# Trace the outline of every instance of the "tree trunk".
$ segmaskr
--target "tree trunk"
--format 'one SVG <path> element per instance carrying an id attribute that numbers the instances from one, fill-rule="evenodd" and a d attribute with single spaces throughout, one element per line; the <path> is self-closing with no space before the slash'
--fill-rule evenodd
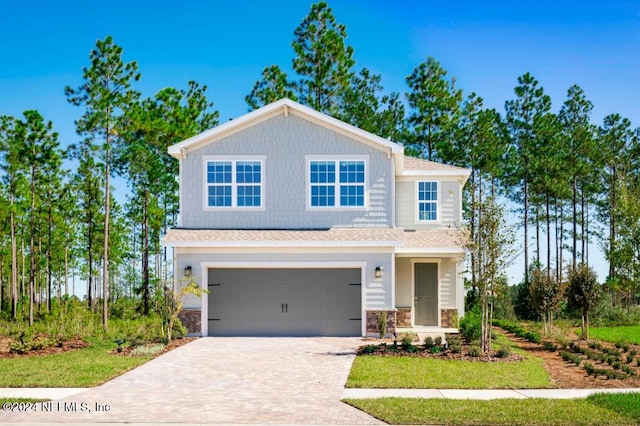
<path id="1" fill-rule="evenodd" d="M 144 190 L 143 205 L 143 234 L 142 241 L 143 245 L 142 252 L 143 291 L 144 311 L 145 316 L 149 314 L 150 291 L 149 284 L 149 240 L 148 217 L 148 199 L 149 195 L 147 189 Z"/>
<path id="2" fill-rule="evenodd" d="M 528 247 L 528 211 L 529 207 L 528 200 L 528 184 L 527 182 L 528 176 L 525 175 L 524 185 L 523 186 L 524 208 L 523 216 L 524 224 L 524 281 L 527 286 L 529 282 L 528 271 L 529 266 Z"/>
<path id="3" fill-rule="evenodd" d="M 577 216 L 578 218 L 577 211 L 577 177 L 574 176 L 573 183 L 573 196 L 572 200 L 573 214 L 573 232 L 572 239 L 573 237 L 572 254 L 572 269 L 575 269 L 577 264 Z"/>
<path id="4" fill-rule="evenodd" d="M 30 224 L 30 262 L 29 285 L 29 325 L 33 327 L 34 317 L 34 308 L 35 286 L 35 245 L 34 241 L 35 225 L 34 221 L 35 209 L 35 170 L 32 166 L 31 171 L 31 201 Z"/>
<path id="5" fill-rule="evenodd" d="M 110 129 L 108 124 L 106 130 L 105 161 L 105 210 L 104 233 L 103 260 L 102 294 L 103 302 L 103 321 L 104 331 L 108 333 L 108 293 L 109 271 L 109 228 L 110 206 Z M 109 110 L 107 116 L 111 115 Z"/>
<path id="6" fill-rule="evenodd" d="M 17 248 L 15 230 L 14 196 L 12 192 L 10 195 L 10 217 L 11 239 L 11 269 L 12 277 L 11 275 L 12 295 L 12 315 L 14 319 L 17 319 L 18 309 L 18 301 L 19 297 L 18 290 L 18 279 L 17 252 Z"/>

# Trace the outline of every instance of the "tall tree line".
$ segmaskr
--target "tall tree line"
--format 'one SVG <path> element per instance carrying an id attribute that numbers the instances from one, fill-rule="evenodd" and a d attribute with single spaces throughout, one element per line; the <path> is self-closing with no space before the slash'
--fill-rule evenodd
<path id="1" fill-rule="evenodd" d="M 469 231 L 471 289 L 497 289 L 504 280 L 504 267 L 513 256 L 511 250 L 497 247 L 489 239 L 501 235 L 498 205 L 509 201 L 524 236 L 515 244 L 524 260 L 524 283 L 541 276 L 560 287 L 566 280 L 567 271 L 591 261 L 588 248 L 591 242 L 599 242 L 610 265 L 607 284 L 618 302 L 634 303 L 640 273 L 639 210 L 640 189 L 638 132 L 627 119 L 613 113 L 597 124 L 591 121 L 592 104 L 580 86 L 573 85 L 556 113 L 541 83 L 529 72 L 517 77 L 512 98 L 505 101 L 504 114 L 485 106 L 482 97 L 474 92 L 465 96 L 456 79 L 432 56 L 407 72 L 405 94 L 385 92 L 381 76 L 357 65 L 355 52 L 348 42 L 346 25 L 338 22 L 327 2 L 315 3 L 293 33 L 291 77 L 278 64 L 267 65 L 245 99 L 251 110 L 286 96 L 363 129 L 403 144 L 408 154 L 472 169 L 464 198 L 464 225 Z M 22 117 L 0 117 L 0 310 L 16 318 L 28 318 L 52 308 L 51 301 L 68 293 L 76 278 L 87 286 L 87 306 L 102 313 L 107 330 L 109 301 L 125 295 L 138 298 L 142 313 L 148 313 L 155 287 L 170 275 L 166 254 L 161 252 L 160 237 L 177 220 L 177 163 L 166 154 L 166 147 L 216 125 L 219 117 L 206 95 L 207 87 L 191 81 L 185 89 L 167 88 L 145 99 L 135 87 L 141 77 L 136 61 L 125 61 L 123 50 L 108 36 L 92 49 L 79 88 L 66 87 L 67 101 L 78 107 L 77 138 L 69 150 L 76 170 L 64 170 L 65 153 L 52 124 L 35 111 L 26 111 Z M 127 202 L 120 204 L 112 197 L 113 176 L 124 178 L 130 189 Z"/>

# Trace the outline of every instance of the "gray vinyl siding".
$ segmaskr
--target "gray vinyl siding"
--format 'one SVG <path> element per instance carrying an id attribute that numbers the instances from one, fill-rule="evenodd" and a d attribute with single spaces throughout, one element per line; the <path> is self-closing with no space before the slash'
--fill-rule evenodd
<path id="1" fill-rule="evenodd" d="M 442 262 L 440 265 L 440 269 L 439 273 L 440 277 L 440 308 L 457 308 L 456 299 L 456 292 L 457 270 L 455 262 Z"/>
<path id="2" fill-rule="evenodd" d="M 293 115 L 286 116 L 280 115 L 188 153 L 182 164 L 181 205 L 181 227 L 197 229 L 326 229 L 334 226 L 353 227 L 391 227 L 393 200 L 391 186 L 394 181 L 392 162 L 385 152 Z M 355 155 L 367 157 L 367 175 L 369 203 L 368 209 L 309 210 L 307 204 L 307 173 L 305 157 L 313 155 Z M 264 156 L 263 209 L 254 211 L 244 210 L 229 210 L 213 211 L 204 209 L 204 188 L 205 182 L 202 157 L 211 155 L 232 156 Z"/>
<path id="3" fill-rule="evenodd" d="M 461 200 L 460 196 L 461 188 L 460 184 L 458 180 L 447 180 L 435 178 L 424 178 L 413 181 L 402 181 L 396 183 L 396 216 L 397 226 L 407 229 L 433 229 L 459 225 L 460 223 L 460 214 Z M 425 222 L 421 223 L 417 222 L 417 194 L 416 181 L 438 181 L 439 189 L 438 188 L 439 206 L 439 220 L 433 223 L 429 223 Z"/>
<path id="4" fill-rule="evenodd" d="M 183 271 L 186 266 L 192 266 L 193 275 L 200 282 L 206 282 L 207 278 L 201 276 L 201 262 L 241 262 L 245 263 L 252 262 L 274 263 L 281 262 L 292 262 L 301 263 L 313 269 L 313 262 L 366 262 L 363 285 L 363 309 L 393 309 L 392 300 L 392 276 L 394 257 L 393 253 L 324 253 L 320 254 L 316 252 L 288 253 L 204 253 L 190 252 L 177 254 L 176 271 Z M 190 295 L 184 300 L 184 309 L 200 308 L 202 300 Z M 375 266 L 381 266 L 385 272 L 382 278 L 375 279 Z"/>

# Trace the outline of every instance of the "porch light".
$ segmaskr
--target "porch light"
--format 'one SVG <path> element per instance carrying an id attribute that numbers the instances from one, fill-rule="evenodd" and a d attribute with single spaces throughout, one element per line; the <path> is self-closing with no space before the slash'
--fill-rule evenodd
<path id="1" fill-rule="evenodd" d="M 375 278 L 381 278 L 383 275 L 383 271 L 381 266 L 376 266 L 375 271 Z"/>
<path id="2" fill-rule="evenodd" d="M 184 272 L 184 276 L 191 276 L 192 271 L 192 267 L 191 266 L 187 266 L 186 268 L 185 266 Z"/>

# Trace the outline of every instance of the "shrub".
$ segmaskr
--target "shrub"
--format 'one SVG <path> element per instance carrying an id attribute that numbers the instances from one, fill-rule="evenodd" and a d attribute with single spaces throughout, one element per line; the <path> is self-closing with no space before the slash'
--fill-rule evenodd
<path id="1" fill-rule="evenodd" d="M 557 345 L 550 341 L 544 341 L 543 344 L 544 349 L 553 352 L 557 350 Z"/>
<path id="2" fill-rule="evenodd" d="M 632 364 L 634 360 L 634 356 L 633 356 L 629 354 L 628 356 L 627 354 L 626 361 L 625 359 L 626 364 Z"/>
<path id="3" fill-rule="evenodd" d="M 453 353 L 457 354 L 462 352 L 462 347 L 460 343 L 454 343 L 449 345 L 449 350 Z"/>
<path id="4" fill-rule="evenodd" d="M 432 337 L 431 336 L 427 336 L 424 341 L 424 344 L 427 349 L 429 349 L 433 347 L 434 346 L 434 342 Z"/>
<path id="5" fill-rule="evenodd" d="M 622 365 L 619 361 L 615 361 L 610 365 L 616 370 L 620 370 L 620 369 Z"/>
<path id="6" fill-rule="evenodd" d="M 165 345 L 161 344 L 149 344 L 135 347 L 132 351 L 132 355 L 137 356 L 151 356 L 155 355 L 159 353 L 164 349 Z"/>
<path id="7" fill-rule="evenodd" d="M 442 350 L 443 349 L 439 346 L 432 346 L 429 350 L 430 353 L 435 354 L 440 353 Z"/>
<path id="8" fill-rule="evenodd" d="M 449 346 L 457 344 L 460 345 L 461 343 L 460 336 L 457 334 L 447 334 L 446 337 L 446 341 Z"/>
<path id="9" fill-rule="evenodd" d="M 509 347 L 504 345 L 500 347 L 497 352 L 497 356 L 500 358 L 507 358 L 509 357 L 511 352 Z"/>
<path id="10" fill-rule="evenodd" d="M 472 311 L 466 313 L 464 317 L 460 321 L 460 333 L 467 342 L 471 342 L 481 338 L 481 322 L 480 315 Z"/>
<path id="11" fill-rule="evenodd" d="M 441 336 L 437 336 L 434 340 L 434 344 L 437 346 L 441 346 L 442 344 L 442 338 Z"/>
<path id="12" fill-rule="evenodd" d="M 479 357 L 482 353 L 480 346 L 474 345 L 473 345 L 469 348 L 468 353 L 468 355 L 472 357 Z"/>
<path id="13" fill-rule="evenodd" d="M 411 332 L 405 332 L 400 334 L 400 339 L 403 345 L 403 346 L 408 345 L 412 345 L 417 336 L 415 333 Z"/>
<path id="14" fill-rule="evenodd" d="M 583 367 L 589 376 L 590 375 L 594 374 L 595 371 L 595 367 L 589 362 L 585 362 L 583 366 Z"/>
<path id="15" fill-rule="evenodd" d="M 361 354 L 367 354 L 365 355 L 372 354 L 376 351 L 376 346 L 372 345 L 367 345 L 363 347 L 362 347 L 360 351 Z"/>
<path id="16" fill-rule="evenodd" d="M 635 376 L 635 373 L 632 368 L 631 368 L 627 365 L 622 365 L 621 367 L 621 371 L 622 371 L 629 376 Z"/>

